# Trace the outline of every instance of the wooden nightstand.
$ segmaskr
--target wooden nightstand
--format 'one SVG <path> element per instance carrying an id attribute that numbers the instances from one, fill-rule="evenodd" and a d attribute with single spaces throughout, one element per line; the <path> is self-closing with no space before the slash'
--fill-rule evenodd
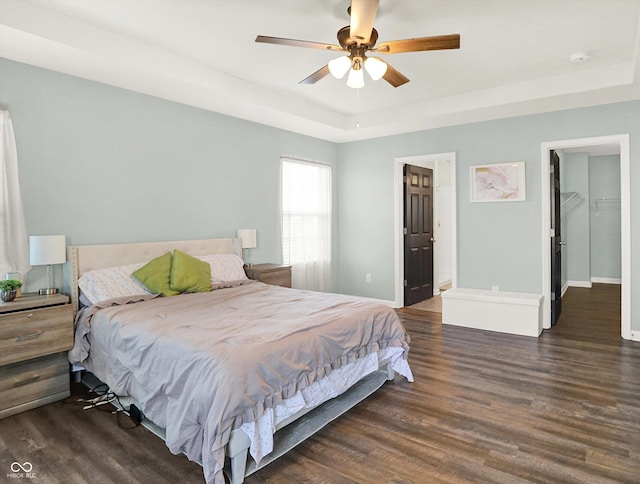
<path id="1" fill-rule="evenodd" d="M 73 346 L 73 310 L 66 295 L 58 294 L 43 296 L 36 294 L 24 294 L 19 298 L 9 303 L 0 303 L 0 396 L 0 419 L 5 417 L 65 398 L 70 395 L 69 378 L 69 365 L 66 351 Z"/>
<path id="2" fill-rule="evenodd" d="M 244 268 L 248 278 L 268 284 L 277 285 L 290 288 L 291 286 L 291 266 L 276 264 L 257 264 L 250 266 Z"/>

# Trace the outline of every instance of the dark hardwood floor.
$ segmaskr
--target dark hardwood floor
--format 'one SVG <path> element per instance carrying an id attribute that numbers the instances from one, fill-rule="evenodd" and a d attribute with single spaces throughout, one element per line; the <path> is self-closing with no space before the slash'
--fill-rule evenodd
<path id="1" fill-rule="evenodd" d="M 557 326 L 536 338 L 502 334 L 442 325 L 414 314 L 400 314 L 412 338 L 410 360 L 416 381 L 411 384 L 400 378 L 388 383 L 373 396 L 274 463 L 246 479 L 247 483 L 437 483 L 441 482 L 632 483 L 640 482 L 640 343 L 620 339 L 620 287 L 596 284 L 593 289 L 570 288 L 563 299 L 563 314 Z M 169 452 L 162 441 L 142 427 L 127 431 L 118 427 L 115 416 L 98 410 L 82 411 L 78 406 L 59 402 L 0 421 L 0 482 L 13 461 L 31 461 L 39 483 L 203 482 L 201 467 Z"/>

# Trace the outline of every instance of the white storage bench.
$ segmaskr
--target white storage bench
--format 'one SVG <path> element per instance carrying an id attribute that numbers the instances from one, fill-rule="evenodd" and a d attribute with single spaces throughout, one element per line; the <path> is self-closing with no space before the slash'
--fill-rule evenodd
<path id="1" fill-rule="evenodd" d="M 542 331 L 541 295 L 536 294 L 509 292 L 498 292 L 486 290 L 453 288 L 442 293 L 442 323 L 446 324 L 521 335 L 538 337 Z"/>

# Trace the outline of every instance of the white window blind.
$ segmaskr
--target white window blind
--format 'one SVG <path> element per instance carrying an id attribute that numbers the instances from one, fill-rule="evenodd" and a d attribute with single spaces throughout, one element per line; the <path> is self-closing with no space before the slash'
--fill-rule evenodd
<path id="1" fill-rule="evenodd" d="M 282 243 L 284 263 L 292 266 L 292 287 L 320 291 L 331 291 L 331 167 L 327 165 L 282 158 Z"/>

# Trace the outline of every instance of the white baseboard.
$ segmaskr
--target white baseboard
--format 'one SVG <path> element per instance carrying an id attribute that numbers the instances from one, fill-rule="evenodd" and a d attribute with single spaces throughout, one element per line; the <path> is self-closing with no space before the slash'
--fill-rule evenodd
<path id="1" fill-rule="evenodd" d="M 611 284 L 618 284 L 618 285 L 622 283 L 621 279 L 617 278 L 608 278 L 596 277 L 592 277 L 591 280 L 592 283 Z"/>
<path id="2" fill-rule="evenodd" d="M 567 283 L 566 281 L 561 290 L 561 297 L 563 297 L 567 290 L 569 286 L 568 281 Z"/>
<path id="3" fill-rule="evenodd" d="M 366 298 L 372 301 L 386 305 L 397 310 L 395 301 L 384 300 L 371 298 Z"/>
<path id="4" fill-rule="evenodd" d="M 471 289 L 453 288 L 442 293 L 443 310 L 442 323 L 446 324 L 534 337 L 538 337 L 542 331 L 542 321 L 541 306 L 542 296 L 538 294 L 519 293 Z"/>
<path id="5" fill-rule="evenodd" d="M 451 286 L 452 284 L 452 279 L 449 274 L 445 279 L 440 280 L 438 283 L 438 289 L 443 287 L 444 286 Z"/>
<path id="6" fill-rule="evenodd" d="M 631 331 L 631 340 L 634 341 L 640 341 L 640 331 Z"/>
<path id="7" fill-rule="evenodd" d="M 569 287 L 575 287 L 592 288 L 592 281 L 576 281 L 568 280 L 565 284 Z"/>

